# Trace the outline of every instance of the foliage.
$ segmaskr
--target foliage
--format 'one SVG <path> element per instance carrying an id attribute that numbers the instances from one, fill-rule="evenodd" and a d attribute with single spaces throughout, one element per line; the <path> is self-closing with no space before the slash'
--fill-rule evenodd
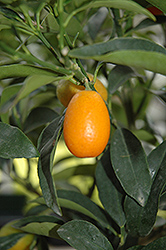
<path id="1" fill-rule="evenodd" d="M 165 186 L 166 182 L 166 140 L 165 125 L 166 119 L 161 109 L 161 118 L 156 118 L 156 105 L 160 105 L 165 111 L 166 99 L 165 85 L 161 83 L 166 74 L 166 51 L 165 46 L 166 1 L 153 0 L 107 0 L 103 1 L 97 0 L 92 1 L 82 0 L 45 0 L 39 1 L 19 0 L 0 0 L 0 86 L 1 94 L 0 113 L 1 117 L 0 128 L 0 141 L 1 173 L 7 174 L 13 181 L 26 190 L 27 204 L 24 211 L 24 217 L 16 223 L 15 227 L 21 229 L 23 233 L 31 233 L 36 237 L 30 248 L 47 249 L 48 242 L 44 237 L 64 240 L 74 248 L 79 250 L 90 249 L 115 249 L 124 250 L 149 249 L 164 249 L 166 242 L 165 224 L 166 206 Z M 79 159 L 70 154 L 65 147 L 63 141 L 63 123 L 65 110 L 56 96 L 56 89 L 60 80 L 69 80 L 73 83 L 86 86 L 89 80 L 86 71 L 94 75 L 94 81 L 88 84 L 93 89 L 93 83 L 98 75 L 105 82 L 109 95 L 107 105 L 110 113 L 111 131 L 109 142 L 105 150 L 99 157 L 91 159 Z M 0 237 L 0 248 L 5 250 L 15 245 L 22 233 L 11 237 Z M 17 158 L 23 158 L 27 165 L 27 171 L 22 178 L 17 168 Z M 159 8 L 163 14 L 155 17 L 148 9 L 150 5 Z M 39 184 L 31 178 L 34 168 L 38 169 Z M 155 33 L 154 27 L 160 29 L 160 36 Z M 160 125 L 164 124 L 164 129 L 160 130 Z M 4 187 L 2 178 L 0 187 Z"/>

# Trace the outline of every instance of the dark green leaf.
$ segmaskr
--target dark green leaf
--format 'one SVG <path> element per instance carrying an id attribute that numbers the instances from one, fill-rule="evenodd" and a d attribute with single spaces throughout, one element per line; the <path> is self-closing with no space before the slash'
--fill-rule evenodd
<path id="1" fill-rule="evenodd" d="M 143 248 L 143 246 L 137 245 L 138 246 L 134 246 L 130 248 L 127 249 L 129 250 L 142 250 Z M 157 249 L 156 248 L 156 250 L 157 250 Z"/>
<path id="2" fill-rule="evenodd" d="M 145 246 L 134 246 L 128 249 L 129 250 L 141 250 L 139 249 L 144 250 L 164 250 L 166 245 L 166 237 L 162 237 L 152 242 Z"/>
<path id="3" fill-rule="evenodd" d="M 104 157 L 103 162 L 99 161 L 97 166 L 96 173 L 96 180 L 99 193 L 99 196 L 102 203 L 107 212 L 109 213 L 113 220 L 115 220 L 117 224 L 121 227 L 125 224 L 125 217 L 124 212 L 122 206 L 122 202 L 123 196 L 116 188 L 112 182 L 107 174 L 108 171 L 109 173 L 109 168 L 111 168 L 111 167 L 108 161 L 107 163 L 105 158 Z"/>
<path id="4" fill-rule="evenodd" d="M 161 192 L 166 182 L 166 160 L 165 147 L 164 149 L 165 143 L 162 143 L 157 149 L 152 151 L 148 158 L 150 164 L 151 163 L 152 163 L 151 172 L 152 174 L 153 168 L 156 172 L 159 166 L 159 168 L 158 172 L 152 177 L 155 177 L 152 186 L 150 194 L 147 202 L 145 206 L 146 207 L 142 207 L 132 199 L 128 197 L 126 198 L 124 206 L 126 215 L 127 225 L 128 230 L 132 236 L 145 236 L 151 231 L 156 220 L 156 217 L 158 209 L 158 205 Z M 160 157 L 160 155 L 162 159 L 157 162 L 156 163 L 155 157 Z M 157 168 L 153 166 L 157 163 Z M 153 164 L 152 162 L 154 159 L 155 163 Z M 158 156 L 156 156 L 157 154 L 158 152 Z"/>
<path id="5" fill-rule="evenodd" d="M 108 76 L 108 90 L 110 94 L 112 94 L 122 85 L 128 80 L 133 77 L 136 77 L 138 74 L 133 71 L 130 67 L 118 65 L 119 66 L 115 66 L 111 71 Z"/>
<path id="6" fill-rule="evenodd" d="M 129 130 L 125 129 L 117 129 L 115 132 L 111 141 L 111 159 L 113 166 L 115 172 L 120 182 L 127 194 L 135 199 L 141 206 L 145 206 L 150 192 L 151 186 L 151 178 L 145 153 L 142 147 L 140 142 Z"/>
<path id="7" fill-rule="evenodd" d="M 27 118 L 24 125 L 24 129 L 25 133 L 27 133 L 41 126 L 46 124 L 46 123 L 50 122 L 58 116 L 58 114 L 54 111 L 46 107 L 39 107 L 34 109 L 33 109 Z"/>
<path id="8" fill-rule="evenodd" d="M 97 205 L 93 202 L 87 197 L 78 192 L 72 191 L 63 190 L 59 190 L 57 191 L 58 195 L 58 199 L 61 206 L 67 208 L 72 209 L 88 216 L 91 218 L 95 219 L 97 221 L 104 227 L 109 229 L 115 233 L 116 233 L 111 227 L 104 213 L 104 210 L 102 209 Z"/>
<path id="9" fill-rule="evenodd" d="M 18 84 L 16 85 L 12 85 L 5 88 L 2 93 L 1 98 L 1 103 L 0 107 L 1 117 L 2 121 L 6 123 L 9 123 L 9 112 L 8 112 L 10 107 L 13 105 L 13 102 L 16 96 L 20 89 L 21 89 L 22 85 Z"/>
<path id="10" fill-rule="evenodd" d="M 29 139 L 25 135 L 22 131 L 17 128 L 1 122 L 0 125 L 0 157 L 8 159 L 11 158 L 26 158 L 39 157 L 39 153 L 38 151 Z"/>
<path id="11" fill-rule="evenodd" d="M 148 159 L 149 167 L 151 175 L 151 178 L 154 180 L 156 176 L 158 171 L 162 165 L 164 160 L 166 159 L 166 141 L 165 141 L 162 143 L 156 148 L 148 155 Z"/>
<path id="12" fill-rule="evenodd" d="M 57 143 L 61 134 L 62 125 L 63 119 L 63 117 L 58 117 L 50 123 L 43 131 L 40 137 L 39 136 L 38 145 L 39 151 L 41 154 L 38 165 L 38 171 L 41 189 L 42 189 L 43 196 L 46 202 L 47 206 L 53 210 L 57 214 L 61 215 L 59 204 L 57 199 L 57 195 L 55 186 L 51 172 L 53 165 L 53 161 Z"/>
<path id="13" fill-rule="evenodd" d="M 10 19 L 16 20 L 19 21 L 23 21 L 23 20 L 16 12 L 9 8 L 5 7 L 0 7 L 0 11 L 3 15 L 4 13 L 4 16 Z"/>
<path id="14" fill-rule="evenodd" d="M 24 233 L 16 233 L 12 234 L 8 236 L 0 237 L 0 249 L 3 250 L 8 250 L 14 246 L 20 238 L 24 237 L 26 234 Z"/>
<path id="15" fill-rule="evenodd" d="M 56 223 L 61 225 L 65 222 L 59 217 L 58 217 L 50 215 L 36 215 L 34 216 L 30 216 L 23 218 L 19 220 L 14 224 L 13 225 L 14 227 L 22 229 L 22 227 L 23 227 L 30 223 L 35 222 L 41 223 L 44 222 L 49 222 Z"/>
<path id="16" fill-rule="evenodd" d="M 111 244 L 104 235 L 100 232 L 98 228 L 97 228 L 92 224 L 86 221 L 78 220 L 74 220 L 67 223 L 60 227 L 61 228 L 57 231 L 61 238 L 62 238 L 70 244 L 73 248 L 81 250 L 113 250 L 113 248 Z"/>

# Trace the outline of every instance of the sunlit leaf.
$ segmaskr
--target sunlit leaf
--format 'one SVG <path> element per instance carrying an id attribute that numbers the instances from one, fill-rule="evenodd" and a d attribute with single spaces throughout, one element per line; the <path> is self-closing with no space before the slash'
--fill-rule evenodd
<path id="1" fill-rule="evenodd" d="M 36 216 L 32 216 L 26 217 L 20 220 L 16 223 L 15 222 L 14 227 L 18 228 L 26 232 L 39 235 L 47 236 L 55 238 L 59 238 L 59 237 L 56 232 L 59 227 L 64 223 L 61 219 L 54 216 L 48 215 L 43 215 L 39 216 L 35 215 Z"/>
<path id="2" fill-rule="evenodd" d="M 0 249 L 3 250 L 7 250 L 12 248 L 17 242 L 19 240 L 23 237 L 27 235 L 24 233 L 14 233 L 8 236 L 0 237 Z"/>

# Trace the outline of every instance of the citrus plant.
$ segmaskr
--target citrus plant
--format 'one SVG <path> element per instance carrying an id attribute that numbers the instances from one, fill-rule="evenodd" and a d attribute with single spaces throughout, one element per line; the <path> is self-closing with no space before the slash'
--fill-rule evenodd
<path id="1" fill-rule="evenodd" d="M 166 30 L 166 1 L 152 0 L 95 0 L 91 1 L 83 0 L 0 0 L 0 117 L 0 159 L 2 198 L 5 184 L 3 179 L 4 174 L 13 185 L 13 189 L 26 197 L 27 202 L 17 220 L 3 226 L 0 232 L 0 250 L 15 249 L 22 242 L 22 249 L 49 249 L 52 239 L 59 240 L 79 250 L 89 249 L 124 250 L 144 250 L 165 249 L 166 243 L 166 140 L 165 118 L 166 98 L 165 86 L 166 64 L 165 34 Z M 24 241 L 28 237 L 28 243 Z"/>

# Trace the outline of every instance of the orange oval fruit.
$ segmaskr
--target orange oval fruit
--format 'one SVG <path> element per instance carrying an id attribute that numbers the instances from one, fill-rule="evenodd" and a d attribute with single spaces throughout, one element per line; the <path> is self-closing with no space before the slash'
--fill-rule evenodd
<path id="1" fill-rule="evenodd" d="M 82 85 L 77 85 L 68 80 L 62 80 L 58 83 L 57 90 L 57 96 L 61 103 L 66 107 L 67 107 L 70 101 L 74 95 L 80 91 L 85 90 L 85 87 Z M 94 85 L 94 86 L 97 91 L 102 97 L 105 101 L 107 101 L 108 95 L 107 91 L 105 87 L 99 79 L 97 79 Z M 88 76 L 91 82 L 93 79 L 93 75 L 92 75 L 88 73 Z"/>
<path id="2" fill-rule="evenodd" d="M 64 138 L 66 144 L 70 152 L 77 157 L 83 158 L 86 157 L 96 157 L 102 153 L 106 146 L 108 142 L 110 134 L 110 122 L 109 113 L 104 101 L 100 95 L 96 91 L 92 91 L 84 90 L 86 91 L 81 91 L 74 95 L 67 108 L 64 120 L 63 130 Z"/>

